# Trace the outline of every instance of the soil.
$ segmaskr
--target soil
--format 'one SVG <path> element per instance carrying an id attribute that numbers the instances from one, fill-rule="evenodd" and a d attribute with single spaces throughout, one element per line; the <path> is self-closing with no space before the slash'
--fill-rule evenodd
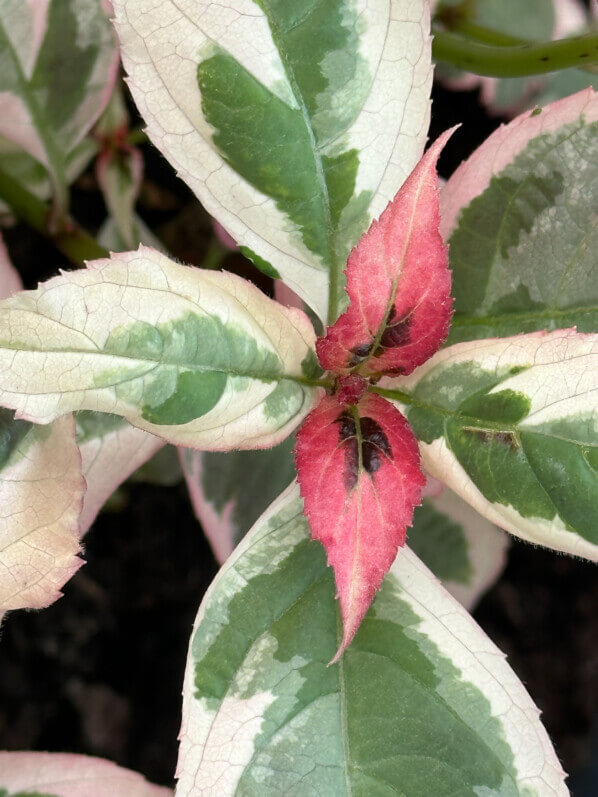
<path id="1" fill-rule="evenodd" d="M 0 649 L 0 748 L 79 752 L 108 757 L 164 785 L 172 784 L 176 760 L 184 665 L 191 626 L 201 598 L 216 571 L 216 564 L 192 511 L 182 483 L 169 487 L 129 483 L 119 493 L 119 511 L 103 511 L 85 540 L 85 565 L 65 587 L 63 598 L 43 612 L 17 612 L 5 621 Z M 577 797 L 598 794 L 598 787 L 587 767 L 598 758 L 598 750 L 592 750 L 592 729 L 598 714 L 598 584 L 594 565 L 514 542 L 505 573 L 476 609 L 475 618 L 504 652 L 543 713 L 544 722 L 567 772 L 587 770 L 571 783 Z M 149 146 L 144 146 L 147 174 L 140 202 L 140 213 L 176 256 L 185 262 L 200 263 L 209 237 L 209 220 L 184 186 L 177 180 L 167 163 Z M 446 177 L 501 121 L 487 117 L 478 105 L 475 93 L 453 94 L 436 89 L 431 137 L 455 123 L 464 122 L 463 129 L 453 137 L 441 162 L 441 171 Z M 12 256 L 28 287 L 55 273 L 65 260 L 43 239 L 20 224 L 4 233 Z M 82 177 L 73 191 L 73 208 L 78 219 L 91 230 L 96 229 L 105 211 L 91 171 Z M 239 256 L 230 256 L 225 267 L 242 271 L 255 280 L 256 274 Z M 265 279 L 256 276 L 264 289 L 272 288 Z"/>

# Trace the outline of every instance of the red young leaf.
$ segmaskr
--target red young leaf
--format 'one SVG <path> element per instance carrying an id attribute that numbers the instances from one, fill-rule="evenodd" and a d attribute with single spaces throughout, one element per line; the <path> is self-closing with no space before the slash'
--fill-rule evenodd
<path id="1" fill-rule="evenodd" d="M 417 443 L 406 420 L 394 406 L 377 394 L 367 393 L 355 404 L 341 404 L 336 396 L 326 396 L 307 417 L 297 436 L 295 455 L 304 508 L 314 538 L 320 541 L 326 549 L 329 563 L 334 570 L 344 627 L 343 639 L 333 662 L 337 661 L 352 639 L 406 536 L 406 529 L 411 523 L 414 507 L 419 503 L 425 479 L 420 470 Z"/>
<path id="2" fill-rule="evenodd" d="M 356 368 L 363 376 L 385 373 L 407 374 L 424 362 L 438 349 L 447 336 L 452 313 L 451 284 L 447 250 L 439 233 L 440 222 L 436 166 L 441 151 L 453 130 L 444 133 L 423 156 L 394 199 L 359 241 L 349 256 L 346 270 L 349 307 L 328 330 L 326 336 L 317 342 L 318 357 L 323 368 L 340 374 Z"/>

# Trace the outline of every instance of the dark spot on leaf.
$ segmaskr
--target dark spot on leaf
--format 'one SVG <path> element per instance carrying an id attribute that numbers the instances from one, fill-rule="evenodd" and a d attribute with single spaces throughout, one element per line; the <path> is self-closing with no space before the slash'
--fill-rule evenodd
<path id="1" fill-rule="evenodd" d="M 363 465 L 365 469 L 370 475 L 377 471 L 381 465 L 380 454 L 385 454 L 388 458 L 392 458 L 392 450 L 390 444 L 386 435 L 379 424 L 371 418 L 367 417 L 361 420 L 362 444 L 362 455 Z"/>
<path id="2" fill-rule="evenodd" d="M 386 349 L 399 347 L 409 342 L 410 330 L 412 319 L 412 309 L 408 310 L 401 318 L 395 320 L 396 316 L 396 311 L 393 306 L 386 323 L 386 327 L 381 337 L 379 346 L 374 355 L 381 354 Z"/>
<path id="3" fill-rule="evenodd" d="M 339 436 L 341 441 L 345 441 L 350 438 L 356 436 L 356 428 L 355 421 L 351 413 L 347 411 L 343 411 L 339 416 L 336 421 L 339 425 Z"/>
<path id="4" fill-rule="evenodd" d="M 356 366 L 369 356 L 371 351 L 372 343 L 363 343 L 350 350 L 353 356 L 349 362 L 349 366 Z"/>
<path id="5" fill-rule="evenodd" d="M 519 449 L 519 443 L 514 433 L 497 431 L 497 432 L 478 430 L 471 430 L 469 431 L 484 444 L 488 444 L 493 442 L 497 442 L 508 446 L 512 450 L 514 451 Z"/>
<path id="6" fill-rule="evenodd" d="M 392 460 L 392 449 L 386 435 L 379 424 L 373 418 L 365 417 L 360 420 L 362 447 L 361 456 L 363 468 L 368 474 L 373 475 L 382 465 L 382 453 Z M 359 453 L 355 419 L 349 411 L 343 411 L 336 420 L 339 425 L 339 437 L 341 442 L 345 444 L 345 464 L 344 481 L 347 491 L 351 490 L 357 482 L 359 473 Z"/>

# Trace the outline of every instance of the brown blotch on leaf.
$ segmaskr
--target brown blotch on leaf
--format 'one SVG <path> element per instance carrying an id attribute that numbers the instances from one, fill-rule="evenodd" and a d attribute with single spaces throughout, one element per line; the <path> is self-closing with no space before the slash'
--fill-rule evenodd
<path id="1" fill-rule="evenodd" d="M 469 432 L 477 438 L 484 444 L 488 444 L 492 442 L 497 442 L 508 446 L 513 452 L 519 449 L 519 443 L 515 434 L 511 432 L 493 431 L 470 429 Z"/>
<path id="2" fill-rule="evenodd" d="M 393 454 L 389 441 L 381 426 L 373 418 L 365 417 L 360 420 L 361 439 L 361 457 L 363 468 L 369 475 L 373 475 L 382 465 L 382 454 L 392 460 Z M 351 490 L 357 482 L 359 474 L 359 453 L 355 419 L 349 411 L 344 411 L 338 417 L 336 421 L 339 425 L 339 440 L 345 444 L 345 463 L 344 482 L 347 490 Z"/>

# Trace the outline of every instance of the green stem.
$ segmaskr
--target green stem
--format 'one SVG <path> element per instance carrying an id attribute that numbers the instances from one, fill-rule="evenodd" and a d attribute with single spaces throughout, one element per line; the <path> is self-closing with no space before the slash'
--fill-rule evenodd
<path id="1" fill-rule="evenodd" d="M 481 75 L 496 77 L 520 77 L 546 73 L 573 67 L 582 68 L 598 63 L 598 33 L 593 33 L 546 43 L 530 44 L 521 44 L 509 46 L 495 46 L 473 40 L 463 35 L 446 31 L 435 30 L 434 34 L 433 49 L 433 57 L 435 61 L 446 62 L 461 69 Z"/>
<path id="2" fill-rule="evenodd" d="M 450 32 L 460 34 L 476 41 L 490 45 L 494 45 L 503 47 L 508 46 L 517 46 L 532 43 L 528 40 L 524 39 L 490 29 L 484 27 L 476 24 L 465 18 L 461 18 L 450 25 L 445 26 Z"/>
<path id="3" fill-rule="evenodd" d="M 376 386 L 372 384 L 369 388 L 370 391 L 387 398 L 398 401 L 405 404 L 420 404 L 411 395 L 402 391 L 395 389 L 390 389 Z"/>
<path id="4" fill-rule="evenodd" d="M 72 218 L 68 217 L 63 219 L 58 229 L 52 229 L 50 221 L 52 214 L 52 208 L 30 192 L 9 174 L 0 169 L 0 197 L 10 208 L 16 217 L 51 240 L 56 247 L 74 263 L 80 265 L 86 260 L 109 257 L 108 251 L 99 245 L 96 240 L 80 228 Z"/>

